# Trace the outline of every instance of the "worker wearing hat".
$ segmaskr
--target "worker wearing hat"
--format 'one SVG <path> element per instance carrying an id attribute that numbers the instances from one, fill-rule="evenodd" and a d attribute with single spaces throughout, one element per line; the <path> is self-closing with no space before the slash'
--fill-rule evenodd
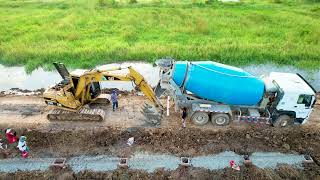
<path id="1" fill-rule="evenodd" d="M 5 130 L 5 135 L 8 142 L 8 144 L 12 144 L 16 142 L 17 142 L 18 138 L 16 136 L 16 132 L 12 129 L 9 128 Z"/>
<path id="2" fill-rule="evenodd" d="M 19 149 L 23 158 L 29 157 L 28 156 L 29 149 L 26 143 L 26 138 L 27 140 L 26 136 L 21 136 L 19 140 L 17 148 Z"/>

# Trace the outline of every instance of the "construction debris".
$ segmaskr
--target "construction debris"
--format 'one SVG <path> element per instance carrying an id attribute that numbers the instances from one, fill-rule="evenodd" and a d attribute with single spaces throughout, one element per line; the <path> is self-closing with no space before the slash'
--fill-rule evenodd
<path id="1" fill-rule="evenodd" d="M 127 145 L 132 146 L 134 142 L 134 137 L 132 137 L 127 140 Z"/>
<path id="2" fill-rule="evenodd" d="M 240 171 L 240 166 L 237 165 L 234 160 L 230 160 L 230 162 L 229 163 L 231 168 L 235 170 Z"/>

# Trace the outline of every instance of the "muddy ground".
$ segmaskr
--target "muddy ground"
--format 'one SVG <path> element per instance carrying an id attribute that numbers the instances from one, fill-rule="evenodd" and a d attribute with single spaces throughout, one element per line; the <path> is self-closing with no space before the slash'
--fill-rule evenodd
<path id="1" fill-rule="evenodd" d="M 161 126 L 156 128 L 146 125 L 141 119 L 142 115 L 137 111 L 145 99 L 141 96 L 123 94 L 120 98 L 120 109 L 116 112 L 112 112 L 110 107 L 106 107 L 107 115 L 106 120 L 101 122 L 54 122 L 46 120 L 46 115 L 50 109 L 43 102 L 40 96 L 26 96 L 6 95 L 0 98 L 0 121 L 1 137 L 3 137 L 3 130 L 8 127 L 15 128 L 18 135 L 26 135 L 28 144 L 31 150 L 29 158 L 48 157 L 69 157 L 81 155 L 91 155 L 108 154 L 123 157 L 129 157 L 133 152 L 142 151 L 171 154 L 178 156 L 194 156 L 217 153 L 229 150 L 241 154 L 249 154 L 258 151 L 309 154 L 314 158 L 315 164 L 306 164 L 304 169 L 298 169 L 287 166 L 282 166 L 275 170 L 261 169 L 251 166 L 243 166 L 240 172 L 234 171 L 229 168 L 217 171 L 195 168 L 188 168 L 180 167 L 173 171 L 159 170 L 153 173 L 149 173 L 141 171 L 135 171 L 128 169 L 121 169 L 111 172 L 88 172 L 74 173 L 69 171 L 61 172 L 48 171 L 44 172 L 31 172 L 1 173 L 0 179 L 20 179 L 24 177 L 28 179 L 54 179 L 58 178 L 67 179 L 93 179 L 97 178 L 114 179 L 241 179 L 320 179 L 320 131 L 319 120 L 320 115 L 319 104 L 315 109 L 309 122 L 302 126 L 295 126 L 287 128 L 275 128 L 268 125 L 239 124 L 234 123 L 227 127 L 217 128 L 210 124 L 203 127 L 197 127 L 187 122 L 187 129 L 182 129 L 178 112 L 174 113 L 172 107 L 170 116 L 164 118 Z M 1 152 L 1 158 L 11 158 L 20 156 L 15 150 Z M 126 143 L 129 137 L 135 137 L 135 144 L 129 148 Z"/>
<path id="2" fill-rule="evenodd" d="M 184 180 L 191 179 L 232 179 L 236 180 L 240 179 L 253 180 L 259 179 L 263 180 L 286 179 L 320 179 L 320 173 L 319 169 L 316 165 L 312 164 L 306 164 L 304 170 L 298 169 L 283 165 L 280 165 L 277 169 L 273 170 L 267 169 L 260 169 L 253 166 L 241 166 L 241 171 L 235 171 L 229 168 L 221 170 L 217 170 L 213 171 L 200 168 L 184 167 L 180 166 L 178 169 L 171 171 L 166 171 L 162 169 L 159 169 L 152 173 L 147 173 L 143 171 L 124 169 L 118 169 L 114 171 L 110 172 L 95 172 L 87 171 L 78 173 L 74 173 L 71 171 L 66 170 L 57 172 L 55 171 L 38 172 L 40 171 L 28 172 L 6 173 L 0 173 L 0 179 L 6 179 L 10 180 L 21 179 L 63 179 L 67 180 L 78 179 L 124 179 L 122 180 L 131 179 L 137 180 L 144 179 L 180 179 Z"/>

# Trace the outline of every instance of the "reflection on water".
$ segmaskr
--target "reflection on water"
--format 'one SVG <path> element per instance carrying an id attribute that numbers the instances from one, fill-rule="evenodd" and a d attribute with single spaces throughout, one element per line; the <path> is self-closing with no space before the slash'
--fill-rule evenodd
<path id="1" fill-rule="evenodd" d="M 41 68 L 34 70 L 31 74 L 27 74 L 22 66 L 18 67 L 7 67 L 0 65 L 0 81 L 0 91 L 4 91 L 8 90 L 12 88 L 18 88 L 23 89 L 34 90 L 42 88 L 45 88 L 61 81 L 61 77 L 58 72 L 54 71 L 45 71 Z M 158 68 L 146 63 L 125 63 L 121 64 L 122 69 L 123 68 L 131 66 L 145 77 L 146 81 L 152 86 L 155 86 L 158 81 Z M 112 87 L 113 88 L 117 88 L 123 90 L 132 90 L 133 88 L 132 82 L 102 82 L 101 84 L 102 88 Z M 97 67 L 99 69 L 107 69 L 111 67 L 117 66 L 119 64 L 111 64 Z M 122 70 L 118 73 L 124 74 L 128 71 Z"/>
<path id="2" fill-rule="evenodd" d="M 23 89 L 34 90 L 42 88 L 45 88 L 54 83 L 60 81 L 61 78 L 59 74 L 54 71 L 45 71 L 41 68 L 35 69 L 32 73 L 28 75 L 25 71 L 24 67 L 21 66 L 17 67 L 5 67 L 2 65 L 0 65 L 0 90 L 3 91 L 9 90 L 11 88 L 19 88 Z"/>

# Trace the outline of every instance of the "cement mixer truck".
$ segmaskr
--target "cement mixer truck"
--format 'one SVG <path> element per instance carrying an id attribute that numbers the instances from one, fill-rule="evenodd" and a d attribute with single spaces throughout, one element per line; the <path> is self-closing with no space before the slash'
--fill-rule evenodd
<path id="1" fill-rule="evenodd" d="M 259 123 L 264 123 L 279 127 L 282 127 L 294 124 L 303 124 L 307 121 L 310 114 L 316 101 L 316 91 L 300 74 L 271 72 L 268 77 L 260 78 L 252 75 L 242 69 L 210 61 L 191 62 L 181 61 L 175 61 L 171 59 L 163 59 L 156 62 L 160 69 L 160 80 L 155 90 L 157 96 L 168 96 L 172 98 L 176 109 L 187 108 L 188 115 L 194 124 L 199 125 L 205 125 L 210 121 L 217 126 L 223 126 L 227 125 L 232 121 Z"/>

